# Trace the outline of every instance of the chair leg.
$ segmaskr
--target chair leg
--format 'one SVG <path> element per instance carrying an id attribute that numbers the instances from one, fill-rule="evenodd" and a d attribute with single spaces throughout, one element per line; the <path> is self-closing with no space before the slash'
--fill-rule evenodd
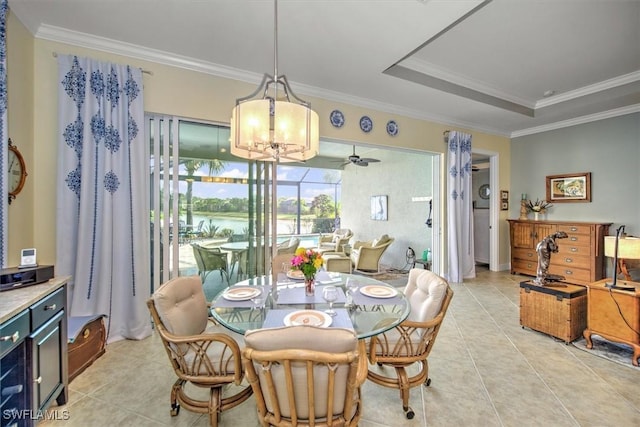
<path id="1" fill-rule="evenodd" d="M 408 376 L 404 367 L 395 367 L 396 372 L 399 386 L 403 409 L 407 418 L 408 419 L 412 419 L 415 415 L 414 411 L 409 407 L 410 383 Z"/>
<path id="2" fill-rule="evenodd" d="M 171 392 L 171 396 L 170 400 L 171 404 L 171 408 L 170 412 L 171 416 L 177 416 L 180 410 L 180 406 L 177 398 L 185 382 L 184 380 L 178 379 L 172 387 Z"/>
<path id="3" fill-rule="evenodd" d="M 221 408 L 221 396 L 222 398 L 221 388 L 217 387 L 210 387 L 209 405 L 208 409 L 210 424 L 211 427 L 218 427 L 218 420 Z"/>

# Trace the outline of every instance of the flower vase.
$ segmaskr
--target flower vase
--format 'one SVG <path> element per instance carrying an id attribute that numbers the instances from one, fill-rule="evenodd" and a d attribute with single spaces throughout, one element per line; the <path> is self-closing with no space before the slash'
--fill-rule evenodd
<path id="1" fill-rule="evenodd" d="M 534 220 L 537 221 L 539 220 L 539 212 L 534 212 Z"/>
<path id="2" fill-rule="evenodd" d="M 308 296 L 314 296 L 315 294 L 315 277 L 307 278 L 305 276 L 305 295 Z"/>

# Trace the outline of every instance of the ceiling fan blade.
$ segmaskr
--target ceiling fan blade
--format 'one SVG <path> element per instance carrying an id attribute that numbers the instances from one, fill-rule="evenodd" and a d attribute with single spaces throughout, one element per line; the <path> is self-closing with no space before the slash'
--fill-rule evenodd
<path id="1" fill-rule="evenodd" d="M 380 160 L 371 158 L 361 158 L 360 161 L 365 161 L 363 162 L 371 163 L 380 162 Z"/>
<path id="2" fill-rule="evenodd" d="M 368 166 L 368 162 L 364 161 L 362 159 L 354 164 L 358 165 L 356 166 L 361 166 L 365 167 Z"/>

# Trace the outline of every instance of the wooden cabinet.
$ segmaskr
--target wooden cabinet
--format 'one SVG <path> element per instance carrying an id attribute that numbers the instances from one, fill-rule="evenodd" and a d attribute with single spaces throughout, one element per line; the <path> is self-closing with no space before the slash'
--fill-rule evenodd
<path id="1" fill-rule="evenodd" d="M 608 234 L 608 230 L 611 223 L 598 223 L 554 221 L 509 220 L 510 226 L 511 260 L 511 274 L 520 274 L 536 276 L 538 260 L 536 249 L 537 244 L 547 236 L 558 231 L 564 231 L 569 236 L 565 239 L 557 239 L 559 251 L 551 255 L 548 273 L 565 277 L 565 282 L 583 285 L 604 278 L 604 236 Z"/>
<path id="2" fill-rule="evenodd" d="M 591 334 L 598 335 L 607 340 L 630 345 L 633 349 L 632 363 L 637 367 L 640 356 L 640 283 L 623 281 L 618 281 L 620 285 L 634 286 L 636 291 L 611 289 L 605 285 L 612 280 L 605 279 L 587 285 L 588 299 L 588 305 L 587 328 L 584 332 L 584 336 L 587 342 L 587 348 L 591 349 L 593 345 Z"/>
<path id="3" fill-rule="evenodd" d="M 2 292 L 0 303 L 0 387 L 2 391 L 0 426 L 33 426 L 39 416 L 55 399 L 59 405 L 66 404 L 68 396 L 66 302 L 66 279 L 53 279 L 48 283 Z"/>

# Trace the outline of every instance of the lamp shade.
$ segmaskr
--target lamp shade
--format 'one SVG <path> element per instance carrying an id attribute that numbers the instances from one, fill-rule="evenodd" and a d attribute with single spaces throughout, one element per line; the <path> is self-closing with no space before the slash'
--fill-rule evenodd
<path id="1" fill-rule="evenodd" d="M 239 102 L 232 111 L 231 126 L 231 154 L 247 159 L 263 161 L 299 162 L 308 160 L 317 155 L 319 151 L 319 121 L 318 114 L 305 105 L 287 101 L 272 101 L 268 98 Z"/>
<path id="2" fill-rule="evenodd" d="M 618 240 L 618 248 L 617 257 L 620 259 L 640 259 L 640 237 L 621 237 Z M 605 236 L 605 256 L 610 257 L 615 257 L 616 236 Z"/>

